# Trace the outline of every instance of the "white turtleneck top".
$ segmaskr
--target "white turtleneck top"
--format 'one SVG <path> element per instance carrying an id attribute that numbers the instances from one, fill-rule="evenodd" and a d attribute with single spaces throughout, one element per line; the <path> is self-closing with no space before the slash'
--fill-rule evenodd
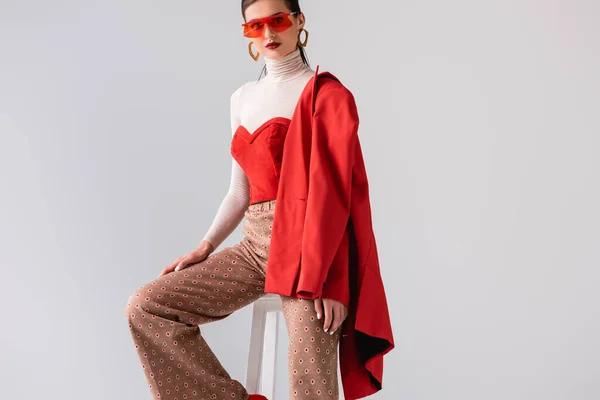
<path id="1" fill-rule="evenodd" d="M 234 91 L 230 99 L 230 112 L 232 137 L 240 125 L 244 126 L 251 134 L 266 121 L 276 117 L 292 118 L 296 105 L 303 90 L 315 71 L 303 63 L 299 49 L 298 49 L 279 59 L 270 59 L 265 57 L 267 75 L 261 80 L 247 82 Z M 229 189 L 221 203 L 214 219 L 203 239 L 210 242 L 215 250 L 231 234 L 241 221 L 249 205 L 250 193 L 249 182 L 245 173 L 236 160 L 232 156 L 232 165 Z"/>

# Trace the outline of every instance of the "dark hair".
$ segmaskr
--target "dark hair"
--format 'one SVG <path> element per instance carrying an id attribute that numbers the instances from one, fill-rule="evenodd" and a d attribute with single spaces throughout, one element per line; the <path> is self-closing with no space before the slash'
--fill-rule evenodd
<path id="1" fill-rule="evenodd" d="M 300 13 L 301 11 L 299 3 L 299 0 L 283 0 L 290 12 L 296 12 Z M 241 7 L 242 15 L 245 21 L 246 20 L 245 16 L 245 12 L 248 7 L 259 0 L 241 0 Z M 297 49 L 299 49 L 301 57 L 305 65 L 310 66 L 305 52 L 304 48 L 297 44 Z M 259 76 L 259 81 L 263 71 L 266 76 L 266 65 L 265 65 Z"/>

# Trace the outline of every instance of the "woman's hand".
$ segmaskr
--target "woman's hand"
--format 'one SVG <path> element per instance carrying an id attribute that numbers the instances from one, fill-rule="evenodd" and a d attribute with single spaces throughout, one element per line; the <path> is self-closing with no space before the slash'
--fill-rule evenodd
<path id="1" fill-rule="evenodd" d="M 205 260 L 214 250 L 214 248 L 210 242 L 203 240 L 198 247 L 191 252 L 186 255 L 180 257 L 168 266 L 163 269 L 159 276 L 160 277 L 174 271 L 178 271 L 187 267 L 192 264 L 198 263 Z"/>
<path id="2" fill-rule="evenodd" d="M 324 315 L 324 323 L 323 327 L 325 332 L 329 332 L 331 336 L 340 327 L 347 316 L 347 307 L 341 302 L 331 299 L 324 299 L 318 298 L 314 300 L 315 311 L 317 312 L 317 318 L 320 319 Z"/>

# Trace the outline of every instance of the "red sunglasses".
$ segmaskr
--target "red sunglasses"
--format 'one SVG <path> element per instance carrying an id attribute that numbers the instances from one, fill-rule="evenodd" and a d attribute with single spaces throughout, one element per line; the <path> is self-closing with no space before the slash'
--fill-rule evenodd
<path id="1" fill-rule="evenodd" d="M 293 22 L 290 17 L 292 15 L 299 14 L 299 12 L 292 12 L 288 13 L 281 13 L 261 18 L 255 19 L 241 25 L 244 27 L 243 36 L 250 38 L 256 38 L 261 36 L 264 34 L 265 28 L 268 25 L 270 29 L 277 33 L 285 31 L 293 25 Z"/>

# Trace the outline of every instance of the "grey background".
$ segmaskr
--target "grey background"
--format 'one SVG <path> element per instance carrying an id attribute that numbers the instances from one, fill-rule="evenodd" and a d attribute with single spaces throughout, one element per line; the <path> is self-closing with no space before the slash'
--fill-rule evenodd
<path id="1" fill-rule="evenodd" d="M 391 400 L 591 400 L 600 398 L 600 321 L 599 317 L 600 251 L 599 173 L 600 3 L 592 0 L 451 1 L 303 1 L 310 36 L 307 50 L 312 66 L 335 73 L 355 94 L 361 119 L 360 136 L 369 175 L 375 229 L 397 346 L 385 360 L 384 390 L 371 398 Z M 206 231 L 227 188 L 230 170 L 229 96 L 241 83 L 257 78 L 264 61 L 256 64 L 246 52 L 247 40 L 241 36 L 239 1 L 75 0 L 35 1 L 0 0 L 0 257 L 2 289 L 0 293 L 0 397 L 4 399 L 147 399 L 151 398 L 128 331 L 124 310 L 128 296 L 174 259 L 194 248 Z M 234 378 L 245 379 L 251 306 L 202 329 L 210 344 Z M 287 398 L 287 375 L 279 375 L 279 400 Z M 239 228 L 224 244 L 233 244 L 242 238 Z"/>

